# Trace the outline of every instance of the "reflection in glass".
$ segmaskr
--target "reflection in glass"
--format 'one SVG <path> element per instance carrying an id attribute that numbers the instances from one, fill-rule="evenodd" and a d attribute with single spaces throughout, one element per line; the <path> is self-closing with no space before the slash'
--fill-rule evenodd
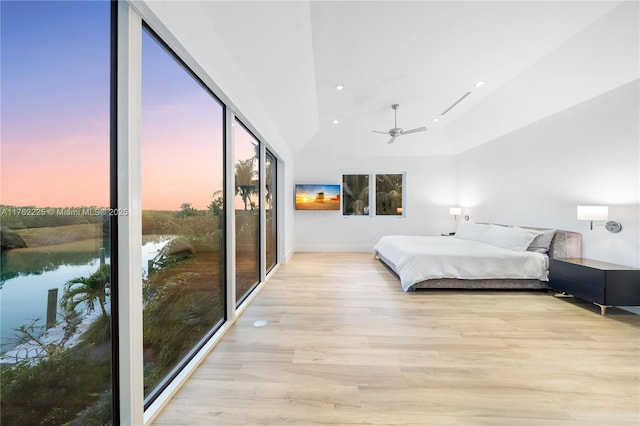
<path id="1" fill-rule="evenodd" d="M 143 275 L 144 303 L 143 320 L 145 397 L 147 403 L 157 396 L 163 387 L 187 361 L 187 356 L 225 320 L 224 266 L 223 157 L 223 106 L 147 31 L 143 31 L 142 60 L 142 232 L 144 267 Z"/>
<path id="2" fill-rule="evenodd" d="M 277 263 L 277 221 L 276 202 L 276 190 L 277 184 L 276 180 L 277 172 L 277 160 L 267 149 L 265 157 L 265 184 L 266 188 L 265 201 L 265 222 L 266 230 L 265 234 L 266 242 L 266 271 L 271 270 Z"/>
<path id="3" fill-rule="evenodd" d="M 365 174 L 355 174 L 353 175 L 343 175 L 342 189 L 343 215 L 369 215 L 369 175 Z"/>
<path id="4" fill-rule="evenodd" d="M 236 296 L 237 304 L 241 303 L 259 281 L 259 189 L 260 185 L 259 178 L 259 144 L 252 134 L 236 119 L 234 137 L 235 179 L 235 199 L 234 203 L 236 227 Z"/>
<path id="5" fill-rule="evenodd" d="M 388 215 L 403 216 L 403 188 L 404 174 L 376 174 L 376 215 Z"/>
<path id="6" fill-rule="evenodd" d="M 111 424 L 112 379 L 109 226 L 110 178 L 109 150 L 110 60 L 110 2 L 1 2 L 0 6 L 2 51 L 2 133 L 0 179 L 0 235 L 1 239 L 0 278 L 1 396 L 0 425 L 78 424 Z"/>

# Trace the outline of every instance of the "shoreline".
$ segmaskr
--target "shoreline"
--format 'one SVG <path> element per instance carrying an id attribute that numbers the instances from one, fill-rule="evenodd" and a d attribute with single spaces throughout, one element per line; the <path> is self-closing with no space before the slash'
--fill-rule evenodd
<path id="1" fill-rule="evenodd" d="M 47 359 L 47 352 L 43 349 L 41 345 L 33 341 L 29 341 L 20 344 L 8 350 L 0 355 L 0 366 L 13 366 L 24 361 L 29 361 L 31 365 L 35 365 L 43 359 Z M 82 335 L 95 320 L 102 314 L 99 311 L 87 312 L 82 313 L 82 318 L 75 332 L 64 345 L 65 349 L 71 348 L 78 344 Z M 48 345 L 60 343 L 64 337 L 64 328 L 66 324 L 59 321 L 56 325 L 46 330 L 39 338 L 40 342 Z"/>

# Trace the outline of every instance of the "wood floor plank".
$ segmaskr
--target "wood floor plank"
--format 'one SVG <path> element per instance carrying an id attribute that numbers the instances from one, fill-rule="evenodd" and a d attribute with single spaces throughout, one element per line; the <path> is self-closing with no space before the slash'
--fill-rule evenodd
<path id="1" fill-rule="evenodd" d="M 614 307 L 601 317 L 596 306 L 578 300 L 554 298 L 546 292 L 433 290 L 404 293 L 397 278 L 379 262 L 366 253 L 299 253 L 287 264 L 280 267 L 227 334 L 153 423 L 157 425 L 336 425 L 621 425 L 640 425 L 640 316 Z M 268 320 L 266 327 L 254 328 L 253 322 L 260 319 Z"/>

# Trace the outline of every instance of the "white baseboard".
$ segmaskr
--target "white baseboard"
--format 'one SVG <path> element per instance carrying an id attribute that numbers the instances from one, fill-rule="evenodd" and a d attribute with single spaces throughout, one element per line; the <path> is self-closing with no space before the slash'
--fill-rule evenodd
<path id="1" fill-rule="evenodd" d="M 284 264 L 288 263 L 291 259 L 291 258 L 295 252 L 295 250 L 289 250 L 284 256 L 283 262 Z"/>
<path id="2" fill-rule="evenodd" d="M 312 245 L 297 245 L 295 252 L 367 252 L 372 253 L 373 249 L 373 246 L 364 244 L 356 245 L 331 245 L 316 244 Z"/>

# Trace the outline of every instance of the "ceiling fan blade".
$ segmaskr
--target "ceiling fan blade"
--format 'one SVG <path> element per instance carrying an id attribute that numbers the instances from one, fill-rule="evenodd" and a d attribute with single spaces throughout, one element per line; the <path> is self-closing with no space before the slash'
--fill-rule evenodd
<path id="1" fill-rule="evenodd" d="M 403 131 L 403 135 L 407 134 L 420 132 L 425 131 L 428 129 L 425 127 L 419 127 L 421 128 L 410 129 L 412 130 Z"/>
<path id="2" fill-rule="evenodd" d="M 392 144 L 396 139 L 396 137 L 394 136 L 389 140 L 388 144 Z"/>
<path id="3" fill-rule="evenodd" d="M 372 130 L 372 132 L 383 134 L 390 134 L 386 131 L 380 131 Z"/>

